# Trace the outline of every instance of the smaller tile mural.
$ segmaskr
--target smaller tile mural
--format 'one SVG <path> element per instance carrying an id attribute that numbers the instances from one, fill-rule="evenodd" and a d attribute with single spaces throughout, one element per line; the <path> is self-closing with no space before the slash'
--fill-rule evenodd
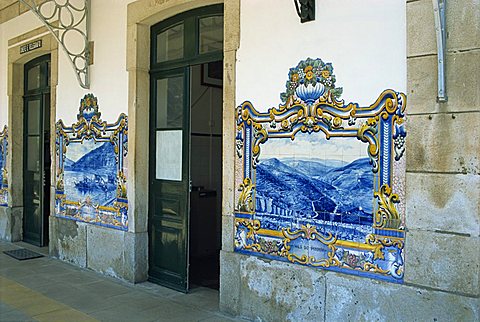
<path id="1" fill-rule="evenodd" d="M 406 100 L 405 94 L 386 89 L 371 106 L 362 107 L 355 103 L 346 104 L 340 98 L 343 89 L 337 87 L 332 65 L 321 60 L 308 58 L 289 70 L 285 92 L 280 95 L 281 103 L 278 108 L 271 108 L 265 113 L 258 112 L 248 100 L 236 109 L 236 174 L 235 251 L 288 262 L 401 283 L 403 279 L 405 230 L 404 203 L 405 161 L 404 153 L 406 132 L 404 127 Z"/>
<path id="2" fill-rule="evenodd" d="M 126 115 L 122 113 L 114 124 L 109 124 L 101 119 L 96 97 L 88 93 L 80 102 L 80 108 L 76 123 L 68 127 L 63 124 L 62 120 L 58 121 L 56 127 L 56 157 L 57 163 L 55 212 L 56 216 L 95 224 L 127 231 L 128 225 L 127 176 L 128 128 Z"/>
<path id="3" fill-rule="evenodd" d="M 0 133 L 0 206 L 8 206 L 8 174 L 6 166 L 7 161 L 8 145 L 8 129 L 6 125 Z"/>

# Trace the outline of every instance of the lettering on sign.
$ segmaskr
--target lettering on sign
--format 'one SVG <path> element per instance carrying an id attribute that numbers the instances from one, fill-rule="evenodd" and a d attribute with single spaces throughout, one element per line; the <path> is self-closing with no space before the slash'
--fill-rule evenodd
<path id="1" fill-rule="evenodd" d="M 42 40 L 36 40 L 36 41 L 26 44 L 20 47 L 20 54 L 23 54 L 27 52 L 32 51 L 34 50 L 42 47 Z"/>

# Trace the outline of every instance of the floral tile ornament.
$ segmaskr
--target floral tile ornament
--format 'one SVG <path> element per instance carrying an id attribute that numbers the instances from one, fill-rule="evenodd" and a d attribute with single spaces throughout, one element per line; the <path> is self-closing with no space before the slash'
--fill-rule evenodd
<path id="1" fill-rule="evenodd" d="M 57 166 L 56 177 L 55 216 L 80 221 L 122 230 L 128 230 L 127 174 L 128 130 L 127 116 L 123 112 L 115 123 L 109 124 L 101 119 L 97 98 L 91 94 L 87 94 L 80 102 L 79 113 L 77 117 L 77 122 L 66 127 L 60 119 L 56 125 L 56 161 Z"/>
<path id="2" fill-rule="evenodd" d="M 5 125 L 2 131 L 0 131 L 0 206 L 4 206 L 4 207 L 8 206 L 8 174 L 6 166 L 7 161 L 8 147 L 8 127 Z"/>
<path id="3" fill-rule="evenodd" d="M 330 99 L 331 100 L 338 99 L 341 95 L 344 89 L 335 87 L 336 78 L 333 74 L 333 68 L 331 63 L 326 64 L 320 59 L 313 60 L 309 58 L 308 60 L 302 61 L 295 67 L 290 69 L 289 74 L 289 78 L 286 83 L 286 92 L 280 94 L 280 98 L 284 104 L 289 100 L 294 98 L 296 96 L 308 104 L 312 103 L 326 92 Z"/>
<path id="4" fill-rule="evenodd" d="M 280 94 L 281 103 L 278 108 L 271 108 L 265 113 L 258 112 L 248 100 L 236 109 L 236 172 L 235 250 L 239 252 L 314 267 L 402 283 L 404 274 L 405 208 L 404 192 L 405 186 L 405 117 L 406 95 L 387 89 L 370 106 L 364 107 L 341 100 L 342 88 L 337 87 L 332 65 L 321 60 L 308 58 L 289 70 L 285 93 Z"/>

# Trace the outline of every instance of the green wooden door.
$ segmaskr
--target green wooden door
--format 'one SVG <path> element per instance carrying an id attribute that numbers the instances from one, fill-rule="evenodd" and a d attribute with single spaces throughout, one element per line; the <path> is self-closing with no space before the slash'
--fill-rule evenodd
<path id="1" fill-rule="evenodd" d="M 150 180 L 149 197 L 149 279 L 155 282 L 184 292 L 188 292 L 188 257 L 190 178 L 190 68 L 194 65 L 223 60 L 223 5 L 215 5 L 190 11 L 168 19 L 152 27 L 151 31 L 150 110 L 150 161 L 149 176 Z"/>
<path id="2" fill-rule="evenodd" d="M 151 117 L 152 122 L 150 143 L 151 167 L 150 205 L 149 220 L 150 224 L 149 239 L 149 276 L 151 280 L 178 290 L 184 291 L 188 290 L 188 231 L 189 197 L 189 140 L 190 136 L 189 121 L 189 94 L 188 89 L 189 69 L 185 67 L 160 74 L 151 74 L 152 91 L 154 95 Z"/>
<path id="3" fill-rule="evenodd" d="M 25 65 L 24 118 L 24 165 L 23 169 L 24 183 L 24 207 L 23 240 L 39 246 L 44 246 L 48 244 L 48 224 L 50 192 L 50 168 L 51 164 L 50 151 L 50 97 L 49 76 L 50 56 L 48 55 L 33 60 Z"/>

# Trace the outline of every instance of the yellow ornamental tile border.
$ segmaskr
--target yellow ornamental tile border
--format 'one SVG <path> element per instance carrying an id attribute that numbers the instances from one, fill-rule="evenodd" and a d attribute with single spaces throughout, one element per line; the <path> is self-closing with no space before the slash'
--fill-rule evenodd
<path id="1" fill-rule="evenodd" d="M 238 252 L 310 266 L 320 267 L 397 283 L 403 283 L 405 223 L 404 178 L 405 174 L 404 155 L 406 131 L 404 125 L 406 102 L 405 94 L 389 89 L 384 90 L 373 104 L 361 106 L 356 103 L 347 103 L 340 99 L 343 89 L 335 86 L 336 80 L 331 63 L 326 63 L 319 59 L 307 58 L 290 69 L 284 92 L 279 95 L 282 103 L 263 112 L 256 110 L 251 101 L 244 101 L 236 110 L 235 136 L 236 158 L 235 232 L 234 243 Z M 365 143 L 362 158 L 367 160 L 366 169 L 372 178 L 373 188 L 367 198 L 371 198 L 372 210 L 367 210 L 372 216 L 371 223 L 362 214 L 364 207 L 360 207 L 356 218 L 340 218 L 336 208 L 332 210 L 335 218 L 324 217 L 315 209 L 304 212 L 308 207 L 293 212 L 295 195 L 309 194 L 305 190 L 311 187 L 302 180 L 291 180 L 285 172 L 296 172 L 293 168 L 285 170 L 280 161 L 265 165 L 257 178 L 257 170 L 263 149 L 275 157 L 296 156 L 294 152 L 268 150 L 264 144 L 271 140 L 295 141 L 297 135 L 320 133 L 327 141 L 331 138 L 347 138 Z M 299 144 L 297 154 L 302 155 L 307 152 L 311 156 L 316 154 Z M 315 149 L 321 151 L 321 142 L 313 140 L 317 145 Z M 262 173 L 271 173 L 273 178 L 264 178 Z M 260 178 L 268 183 L 263 186 L 256 181 Z M 333 198 L 336 205 L 343 200 Z M 394 176 L 393 169 L 399 169 Z"/>

